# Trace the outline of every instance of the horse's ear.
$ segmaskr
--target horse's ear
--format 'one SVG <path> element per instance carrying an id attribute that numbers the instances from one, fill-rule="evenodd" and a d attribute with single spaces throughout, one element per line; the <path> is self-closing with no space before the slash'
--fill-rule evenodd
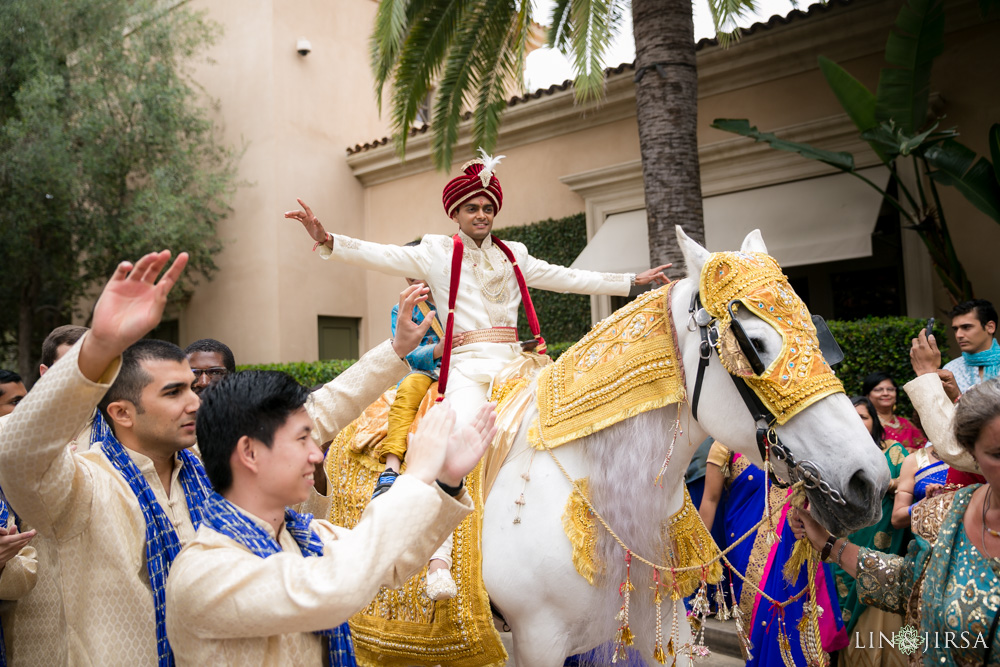
<path id="1" fill-rule="evenodd" d="M 753 229 L 745 238 L 742 244 L 741 249 L 742 252 L 756 252 L 764 254 L 768 254 L 768 252 L 759 229 Z"/>
<path id="2" fill-rule="evenodd" d="M 675 228 L 679 246 L 683 255 L 688 276 L 696 279 L 700 276 L 702 268 L 710 255 L 709 251 L 697 242 L 690 238 L 678 224 Z"/>

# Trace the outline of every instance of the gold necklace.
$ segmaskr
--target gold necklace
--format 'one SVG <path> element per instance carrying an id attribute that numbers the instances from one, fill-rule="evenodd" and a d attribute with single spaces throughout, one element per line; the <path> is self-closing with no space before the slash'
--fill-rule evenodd
<path id="1" fill-rule="evenodd" d="M 989 528 L 986 524 L 986 518 L 987 512 L 991 503 L 992 491 L 992 487 L 988 485 L 984 500 L 982 516 L 983 526 L 984 530 L 995 537 L 1000 538 L 1000 531 Z M 985 547 L 985 535 L 984 537 L 984 549 Z"/>
<path id="2" fill-rule="evenodd" d="M 488 301 L 495 303 L 507 302 L 507 285 L 512 274 L 512 266 L 505 260 L 501 262 L 499 274 L 489 279 L 479 265 L 480 261 L 485 261 L 485 251 L 481 249 L 476 249 L 479 253 L 478 257 L 468 257 L 472 263 L 473 272 L 479 282 L 481 292 Z"/>
<path id="3" fill-rule="evenodd" d="M 879 420 L 883 426 L 887 426 L 894 429 L 898 429 L 900 427 L 900 423 L 897 416 L 893 415 L 891 419 L 887 420 L 883 419 L 879 414 Z"/>

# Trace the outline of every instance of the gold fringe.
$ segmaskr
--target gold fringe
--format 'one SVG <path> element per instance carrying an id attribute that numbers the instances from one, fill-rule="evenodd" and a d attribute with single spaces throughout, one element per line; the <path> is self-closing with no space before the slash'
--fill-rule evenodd
<path id="1" fill-rule="evenodd" d="M 716 585 L 722 578 L 722 563 L 716 557 L 718 549 L 710 533 L 705 526 L 685 487 L 682 507 L 664 523 L 661 529 L 661 538 L 665 553 L 665 562 L 677 568 L 704 566 L 706 582 Z M 688 597 L 698 589 L 702 580 L 702 571 L 693 570 L 677 573 L 672 570 L 667 570 L 662 573 L 664 586 L 672 590 L 674 595 L 681 597 Z"/>
<path id="2" fill-rule="evenodd" d="M 809 541 L 804 537 L 797 540 L 792 553 L 785 565 L 783 571 L 784 580 L 790 586 L 797 581 L 802 565 L 813 561 L 816 554 Z M 801 509 L 805 506 L 806 495 L 803 487 L 797 487 L 793 492 L 789 500 L 790 506 L 797 509 Z"/>
<path id="3" fill-rule="evenodd" d="M 596 551 L 598 532 L 598 526 L 586 504 L 577 489 L 584 494 L 589 494 L 588 478 L 575 479 L 576 486 L 569 496 L 562 517 L 564 531 L 572 546 L 572 558 L 575 569 L 591 586 L 595 585 L 596 578 L 603 573 L 603 564 L 598 562 Z"/>

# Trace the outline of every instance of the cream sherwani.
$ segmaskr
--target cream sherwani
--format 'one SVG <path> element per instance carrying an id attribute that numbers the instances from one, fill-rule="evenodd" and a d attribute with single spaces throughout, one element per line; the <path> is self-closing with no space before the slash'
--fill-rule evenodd
<path id="1" fill-rule="evenodd" d="M 509 261 L 488 237 L 479 248 L 470 237 L 459 231 L 464 251 L 454 317 L 455 333 L 498 327 L 516 327 L 521 295 Z M 453 242 L 450 236 L 425 235 L 420 245 L 405 247 L 367 242 L 334 233 L 333 248 L 320 247 L 320 256 L 393 275 L 423 279 L 430 288 L 434 303 L 444 309 L 449 302 Z M 520 345 L 480 342 L 454 348 L 447 392 L 460 421 L 470 421 L 479 406 L 486 401 L 492 380 L 506 365 L 520 354 Z M 601 273 L 557 266 L 532 257 L 522 243 L 506 242 L 523 274 L 528 286 L 548 291 L 627 296 L 631 285 L 631 274 Z M 448 313 L 441 313 L 442 322 Z"/>
<path id="2" fill-rule="evenodd" d="M 194 541 L 185 547 L 174 562 L 167 584 L 167 631 L 178 665 L 318 666 L 324 663 L 323 641 L 311 632 L 338 626 L 372 600 L 381 586 L 399 587 L 425 564 L 434 550 L 473 508 L 467 492 L 457 500 L 407 475 L 400 476 L 388 492 L 368 505 L 358 525 L 351 530 L 314 520 L 311 526 L 324 542 L 324 556 L 305 558 L 294 540 L 283 527 L 277 538 L 283 552 L 263 559 L 208 527 L 201 527 Z M 251 516 L 273 536 L 272 526 Z"/>
<path id="3" fill-rule="evenodd" d="M 971 454 L 960 445 L 954 437 L 953 424 L 955 405 L 947 396 L 940 378 L 936 373 L 925 373 L 905 384 L 903 388 L 920 418 L 921 425 L 934 447 L 935 454 L 950 465 L 968 472 L 981 473 Z"/>
<path id="4" fill-rule="evenodd" d="M 134 492 L 99 447 L 74 456 L 66 445 L 93 410 L 116 376 L 119 362 L 113 364 L 97 384 L 89 381 L 79 372 L 79 342 L 65 355 L 65 363 L 56 364 L 41 378 L 9 418 L 0 437 L 0 484 L 12 506 L 48 543 L 58 566 L 53 574 L 42 572 L 42 578 L 55 577 L 66 621 L 65 631 L 30 639 L 39 656 L 38 665 L 155 665 L 157 661 L 153 599 L 146 568 L 145 545 L 145 521 Z M 195 537 L 179 476 L 182 462 L 176 459 L 169 494 L 163 488 L 151 459 L 127 449 L 184 544 Z M 357 364 L 354 375 L 379 386 L 378 393 L 402 377 L 407 368 L 386 343 L 364 357 L 373 364 Z M 328 385 L 314 394 L 312 408 L 350 400 Z M 330 428 L 330 418 L 321 416 L 317 423 L 319 431 Z M 18 633 L 11 640 L 22 641 Z"/>
<path id="5" fill-rule="evenodd" d="M 44 667 L 67 664 L 67 649 L 65 641 L 53 641 L 53 638 L 65 637 L 67 630 L 60 581 L 57 542 L 44 535 L 39 534 L 30 542 L 36 553 L 38 577 L 34 587 L 18 600 L 16 605 L 7 605 L 2 614 L 8 664 Z M 68 446 L 76 445 L 78 453 L 89 450 L 91 432 L 90 417 Z M 0 416 L 0 435 L 4 425 L 11 415 Z M 28 523 L 22 522 L 22 532 L 32 528 Z"/>
<path id="6" fill-rule="evenodd" d="M 38 569 L 38 563 L 37 552 L 33 545 L 38 536 L 7 562 L 0 573 L 0 615 L 5 633 L 5 642 L 7 646 L 12 646 L 11 638 L 6 634 L 12 623 L 15 611 L 20 600 L 26 597 L 36 585 Z M 6 528 L 9 529 L 15 525 L 14 513 L 10 512 Z M 6 654 L 8 663 L 16 665 L 22 663 L 14 662 L 12 652 L 8 650 Z"/>

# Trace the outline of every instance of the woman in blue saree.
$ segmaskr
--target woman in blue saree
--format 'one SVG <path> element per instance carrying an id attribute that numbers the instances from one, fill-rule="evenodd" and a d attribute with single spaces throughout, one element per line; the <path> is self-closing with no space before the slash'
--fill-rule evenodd
<path id="1" fill-rule="evenodd" d="M 764 490 L 765 473 L 738 453 L 732 453 L 720 443 L 714 443 L 708 459 L 704 496 L 700 512 L 708 528 L 723 529 L 724 541 L 719 544 L 723 549 L 732 544 L 758 523 L 765 514 Z M 769 485 L 770 505 L 775 515 L 773 525 L 780 541 L 768 545 L 766 522 L 755 535 L 743 540 L 727 556 L 732 565 L 773 599 L 784 602 L 807 587 L 807 570 L 802 568 L 796 581 L 791 586 L 784 580 L 783 569 L 792 552 L 795 539 L 786 523 L 788 491 Z M 795 665 L 807 665 L 803 644 L 806 638 L 798 629 L 807 595 L 786 606 L 782 612 L 776 609 L 751 586 L 744 586 L 740 577 L 733 577 L 734 604 L 740 605 L 752 645 L 748 666 L 786 667 L 778 645 L 779 617 L 783 612 L 783 626 L 789 638 Z M 828 653 L 847 646 L 847 637 L 840 614 L 834 582 L 829 566 L 824 564 L 818 571 L 816 579 L 819 605 L 825 610 L 819 620 L 822 649 Z M 724 511 L 715 512 L 720 502 L 724 502 Z M 715 526 L 716 519 L 723 525 Z"/>

